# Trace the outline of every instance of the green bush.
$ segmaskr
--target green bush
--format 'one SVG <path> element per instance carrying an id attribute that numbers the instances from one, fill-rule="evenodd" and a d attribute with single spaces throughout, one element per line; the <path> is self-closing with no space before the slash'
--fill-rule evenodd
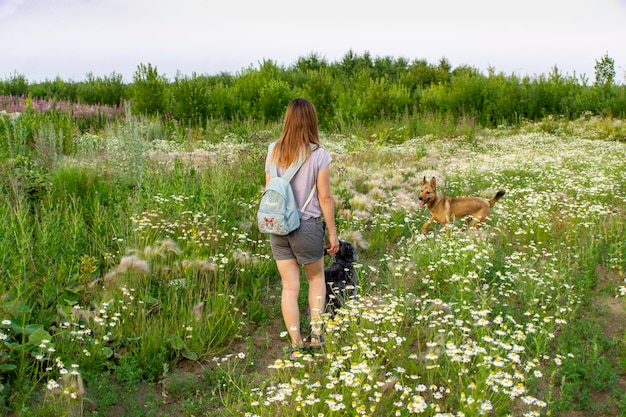
<path id="1" fill-rule="evenodd" d="M 185 124 L 202 125 L 209 116 L 209 91 L 210 87 L 207 81 L 204 77 L 199 77 L 194 74 L 191 78 L 181 76 L 177 76 L 171 86 L 172 106 L 171 111 L 174 119 L 184 122 Z"/>
<path id="2" fill-rule="evenodd" d="M 132 91 L 132 101 L 133 109 L 137 114 L 154 115 L 165 115 L 168 108 L 167 98 L 168 82 L 164 75 L 159 74 L 157 68 L 149 64 L 140 64 L 135 72 L 134 77 Z"/>
<path id="3" fill-rule="evenodd" d="M 281 119 L 289 102 L 294 98 L 291 87 L 285 82 L 281 80 L 269 80 L 261 90 L 259 99 L 257 105 L 258 113 L 262 120 L 273 122 L 278 121 Z"/>
<path id="4" fill-rule="evenodd" d="M 114 106 L 120 106 L 128 97 L 128 86 L 124 84 L 122 75 L 114 72 L 107 76 L 101 77 L 96 77 L 91 73 L 87 74 L 87 80 L 78 84 L 77 96 L 79 101 L 86 104 L 100 104 Z"/>
<path id="5" fill-rule="evenodd" d="M 119 106 L 129 99 L 134 114 L 167 116 L 167 121 L 193 128 L 204 128 L 210 119 L 228 122 L 250 120 L 273 122 L 280 119 L 287 103 L 297 96 L 304 96 L 312 100 L 318 111 L 320 124 L 324 129 L 367 125 L 379 120 L 395 121 L 404 116 L 423 118 L 435 114 L 457 121 L 472 120 L 478 127 L 494 127 L 504 125 L 516 125 L 525 120 L 538 120 L 550 116 L 573 120 L 584 114 L 620 117 L 626 116 L 626 86 L 608 82 L 589 84 L 587 78 L 561 73 L 556 66 L 546 75 L 520 77 L 515 74 L 508 76 L 490 67 L 486 75 L 471 66 L 463 65 L 455 68 L 444 58 L 435 63 L 387 56 L 374 58 L 367 52 L 360 55 L 350 50 L 337 62 L 328 62 L 317 54 L 301 57 L 292 66 L 284 67 L 271 60 L 262 60 L 257 68 L 250 66 L 235 74 L 222 73 L 214 75 L 177 75 L 171 83 L 150 64 L 140 64 L 130 84 L 126 85 L 118 73 L 100 78 L 88 73 L 86 81 L 76 83 L 58 78 L 30 85 L 24 77 L 16 74 L 0 83 L 0 93 L 15 95 L 29 93 L 36 99 Z M 610 58 L 605 56 L 603 60 L 610 63 Z"/>

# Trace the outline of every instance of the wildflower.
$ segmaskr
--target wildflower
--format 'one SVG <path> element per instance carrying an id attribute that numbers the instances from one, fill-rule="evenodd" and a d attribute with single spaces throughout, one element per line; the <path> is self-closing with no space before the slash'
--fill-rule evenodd
<path id="1" fill-rule="evenodd" d="M 423 397 L 419 395 L 417 395 L 412 397 L 410 401 L 407 405 L 407 409 L 412 413 L 421 413 L 425 412 L 428 408 L 428 404 L 427 403 Z"/>
<path id="2" fill-rule="evenodd" d="M 516 363 L 521 363 L 521 360 L 519 355 L 515 353 L 510 353 L 507 357 L 511 362 Z"/>
<path id="3" fill-rule="evenodd" d="M 511 391 L 511 395 L 512 397 L 516 397 L 521 395 L 526 392 L 526 389 L 523 383 L 518 383 Z"/>
<path id="4" fill-rule="evenodd" d="M 503 367 L 505 364 L 503 359 L 499 357 L 495 358 L 493 362 L 492 362 L 494 366 L 499 367 Z"/>
<path id="5" fill-rule="evenodd" d="M 48 390 L 52 390 L 56 389 L 60 387 L 58 383 L 55 380 L 51 379 L 50 379 L 47 384 L 47 388 Z"/>
<path id="6" fill-rule="evenodd" d="M 5 326 L 10 326 L 12 324 L 11 320 L 5 319 L 3 320 L 2 320 L 1 324 Z"/>
<path id="7" fill-rule="evenodd" d="M 481 413 L 485 414 L 492 410 L 494 408 L 489 400 L 486 400 L 481 403 L 480 408 Z"/>
<path id="8" fill-rule="evenodd" d="M 280 369 L 285 368 L 285 363 L 284 361 L 280 359 L 276 359 L 274 363 L 269 365 L 268 368 L 271 369 Z"/>

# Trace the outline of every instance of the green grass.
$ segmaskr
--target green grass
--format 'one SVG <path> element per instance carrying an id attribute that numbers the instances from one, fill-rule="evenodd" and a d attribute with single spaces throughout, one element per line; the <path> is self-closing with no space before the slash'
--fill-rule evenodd
<path id="1" fill-rule="evenodd" d="M 475 129 L 469 120 L 454 126 L 464 137 L 446 135 L 409 137 L 404 127 L 389 124 L 324 135 L 323 144 L 333 155 L 332 189 L 337 199 L 337 222 L 341 237 L 358 245 L 359 296 L 333 319 L 325 317 L 326 348 L 291 363 L 281 349 L 286 344 L 280 314 L 280 283 L 267 240 L 254 226 L 254 214 L 263 183 L 264 151 L 280 128 L 251 124 L 226 127 L 219 124 L 171 140 L 151 122 L 131 119 L 97 133 L 85 133 L 62 155 L 44 160 L 17 143 L 0 163 L 0 264 L 0 411 L 13 416 L 78 415 L 235 415 L 258 416 L 336 415 L 405 416 L 425 408 L 422 415 L 563 415 L 569 412 L 624 413 L 626 400 L 616 387 L 625 370 L 624 329 L 608 337 L 602 326 L 608 321 L 624 326 L 616 312 L 597 308 L 590 300 L 600 297 L 623 300 L 626 250 L 624 243 L 626 146 L 608 138 L 610 121 L 548 121 L 492 131 Z M 424 175 L 441 174 L 446 194 L 491 196 L 499 188 L 507 189 L 483 229 L 476 232 L 433 225 L 426 236 L 419 232 L 429 213 L 417 205 L 417 190 Z M 412 129 L 429 129 L 425 119 Z M 191 371 L 180 371 L 191 364 L 199 365 Z M 603 397 L 603 408 L 593 401 Z"/>

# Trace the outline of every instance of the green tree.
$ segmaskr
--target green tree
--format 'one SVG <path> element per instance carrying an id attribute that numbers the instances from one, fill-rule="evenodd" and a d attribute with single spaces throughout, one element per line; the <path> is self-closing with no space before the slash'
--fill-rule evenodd
<path id="1" fill-rule="evenodd" d="M 612 85 L 614 84 L 616 72 L 615 71 L 615 64 L 613 59 L 608 56 L 607 52 L 603 57 L 602 56 L 599 62 L 597 59 L 594 68 L 595 69 L 596 85 Z"/>
<path id="2" fill-rule="evenodd" d="M 309 71 L 319 71 L 328 68 L 328 62 L 322 57 L 316 53 L 312 53 L 307 56 L 299 57 L 295 65 L 295 69 L 300 72 L 305 73 Z"/>
<path id="3" fill-rule="evenodd" d="M 333 121 L 336 107 L 337 94 L 335 90 L 334 80 L 327 70 L 322 70 L 316 71 L 310 70 L 307 72 L 308 78 L 304 87 L 304 96 L 310 99 L 315 105 L 321 127 L 326 128 L 330 126 Z"/>
<path id="4" fill-rule="evenodd" d="M 3 82 L 0 82 L 0 93 L 4 95 L 22 96 L 27 94 L 29 86 L 28 82 L 25 76 L 16 72 L 14 72 L 10 77 Z"/>
<path id="5" fill-rule="evenodd" d="M 78 84 L 77 89 L 77 99 L 83 103 L 89 104 L 120 105 L 126 97 L 126 92 L 127 88 L 123 81 L 122 75 L 114 72 L 109 76 L 99 77 L 95 77 L 90 71 L 87 75 L 87 80 Z"/>
<path id="6" fill-rule="evenodd" d="M 134 75 L 133 94 L 133 107 L 135 112 L 142 114 L 164 114 L 167 108 L 166 94 L 168 83 L 164 75 L 159 75 L 157 68 L 149 64 L 140 64 L 137 69 Z"/>
<path id="7" fill-rule="evenodd" d="M 448 83 L 450 79 L 452 66 L 447 59 L 444 57 L 440 59 L 439 64 L 437 68 L 436 74 L 436 78 L 438 83 L 443 84 Z"/>
<path id="8" fill-rule="evenodd" d="M 170 88 L 172 99 L 172 110 L 174 119 L 195 125 L 199 125 L 208 118 L 210 85 L 207 78 L 193 73 L 191 77 L 182 76 L 179 72 Z"/>

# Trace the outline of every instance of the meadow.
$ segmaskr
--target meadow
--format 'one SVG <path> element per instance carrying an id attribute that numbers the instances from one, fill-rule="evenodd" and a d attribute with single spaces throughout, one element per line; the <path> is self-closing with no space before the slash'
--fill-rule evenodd
<path id="1" fill-rule="evenodd" d="M 79 131 L 69 141 L 59 120 L 28 112 L 0 114 L 0 200 L 0 411 L 11 416 L 410 416 L 523 416 L 626 415 L 626 341 L 624 308 L 626 256 L 626 150 L 624 121 L 587 115 L 571 121 L 555 117 L 487 130 L 462 121 L 444 134 L 407 135 L 403 120 L 322 132 L 322 144 L 333 154 L 332 181 L 340 237 L 358 245 L 358 296 L 334 317 L 325 317 L 326 346 L 320 351 L 288 361 L 286 333 L 280 317 L 280 282 L 266 236 L 259 233 L 253 221 L 263 183 L 263 165 L 267 144 L 279 136 L 279 123 L 208 123 L 200 130 L 169 129 L 157 119 L 135 116 L 127 109 L 124 118 L 97 130 Z M 437 176 L 446 195 L 491 197 L 500 188 L 507 190 L 481 231 L 465 231 L 457 224 L 422 235 L 419 230 L 429 216 L 416 200 L 423 177 Z"/>

